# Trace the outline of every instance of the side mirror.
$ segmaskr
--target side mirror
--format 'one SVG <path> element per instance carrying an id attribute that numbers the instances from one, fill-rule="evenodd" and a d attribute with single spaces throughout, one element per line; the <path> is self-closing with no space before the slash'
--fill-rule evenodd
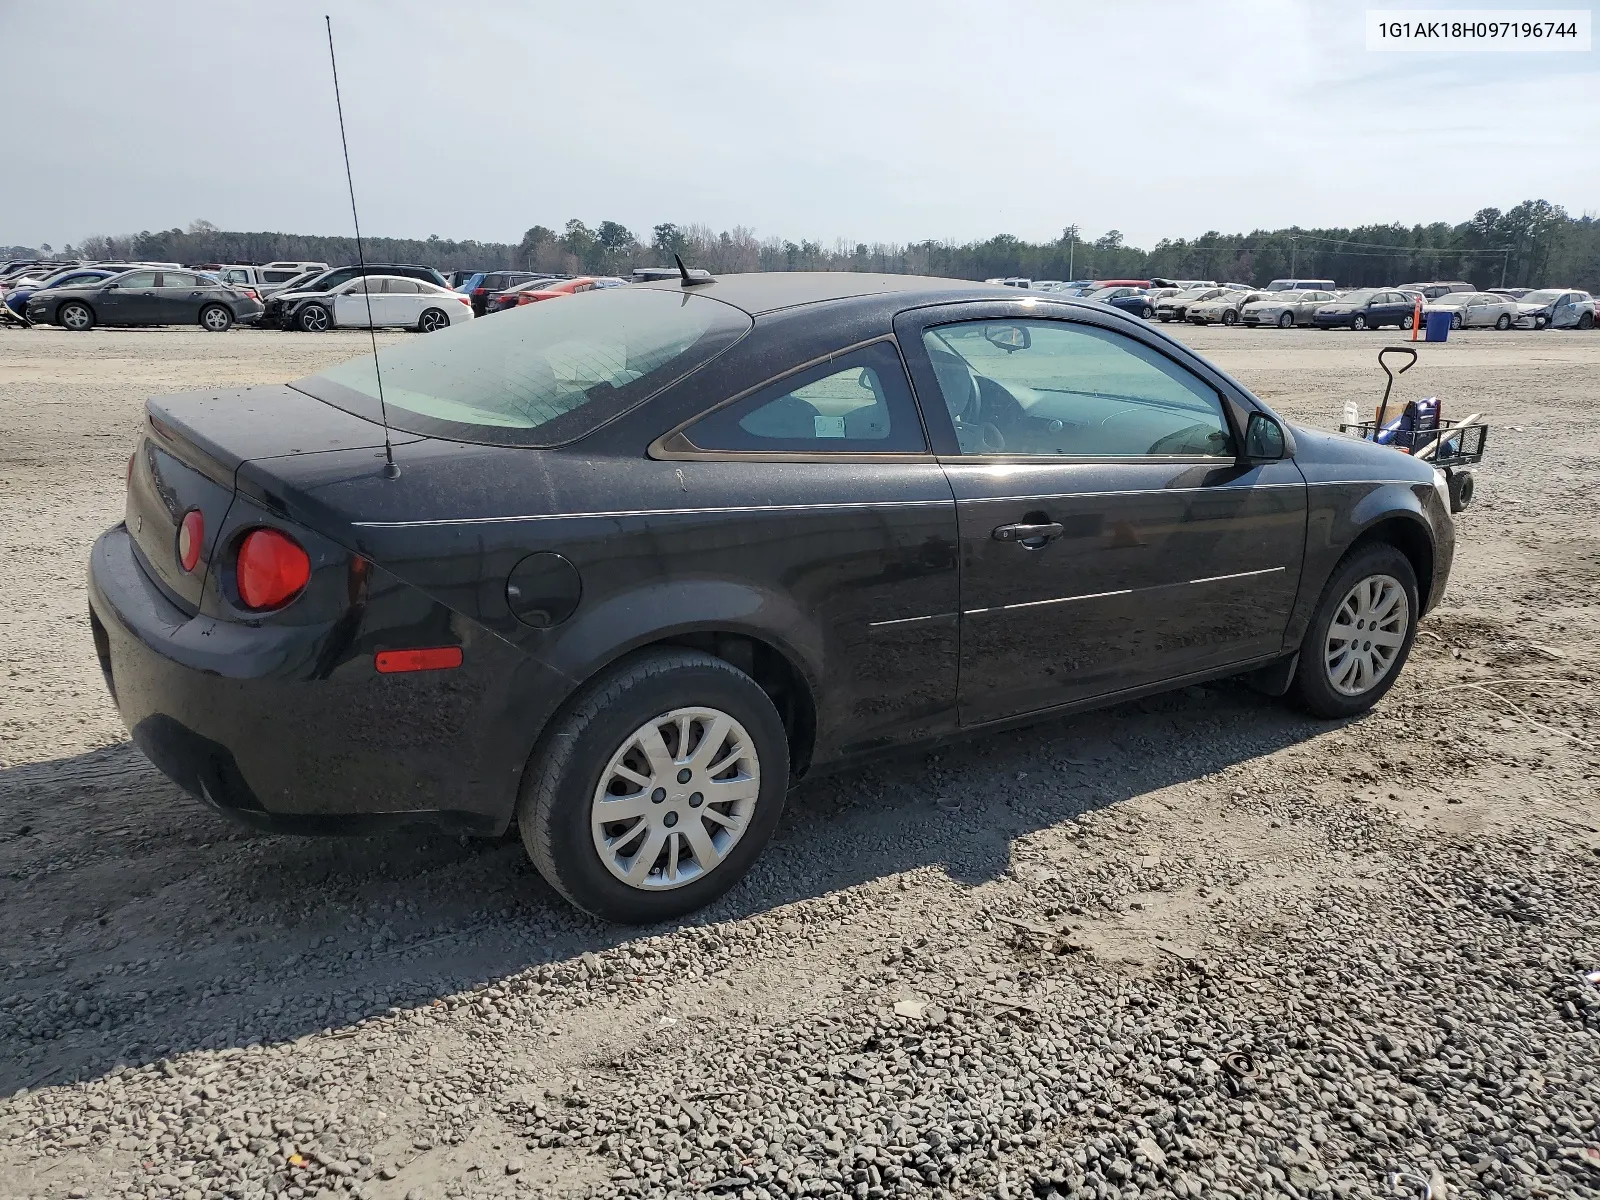
<path id="1" fill-rule="evenodd" d="M 992 344 L 1009 353 L 1031 347 L 1031 333 L 1026 326 L 1014 325 L 986 325 L 984 332 L 986 339 Z"/>
<path id="2" fill-rule="evenodd" d="M 1245 436 L 1245 457 L 1252 460 L 1280 460 L 1285 456 L 1286 442 L 1282 428 L 1276 420 L 1264 413 L 1255 412 L 1250 415 Z"/>

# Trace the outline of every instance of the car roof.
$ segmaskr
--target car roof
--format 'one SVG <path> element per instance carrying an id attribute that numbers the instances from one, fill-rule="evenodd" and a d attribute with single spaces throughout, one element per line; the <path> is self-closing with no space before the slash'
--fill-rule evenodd
<path id="1" fill-rule="evenodd" d="M 1017 300 L 1019 289 L 959 279 L 849 272 L 772 272 L 722 275 L 685 289 L 678 279 L 650 281 L 633 285 L 656 290 L 692 290 L 736 307 L 754 317 L 784 309 L 820 303 L 896 293 L 921 299 L 946 292 Z"/>

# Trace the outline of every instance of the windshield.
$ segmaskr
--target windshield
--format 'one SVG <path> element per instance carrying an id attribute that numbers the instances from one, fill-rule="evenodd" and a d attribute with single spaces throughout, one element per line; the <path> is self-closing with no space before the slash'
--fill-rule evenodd
<path id="1" fill-rule="evenodd" d="M 518 445 L 553 446 L 575 439 L 633 407 L 731 346 L 754 325 L 742 310 L 707 297 L 662 289 L 604 289 L 572 296 L 559 304 L 533 304 L 379 351 L 384 396 L 391 425 L 412 432 Z M 367 354 L 295 382 L 292 387 L 370 419 L 379 419 L 373 357 Z"/>
<path id="2" fill-rule="evenodd" d="M 1522 297 L 1522 303 L 1544 304 L 1551 303 L 1560 297 L 1563 293 L 1556 290 L 1541 290 L 1528 293 Z"/>

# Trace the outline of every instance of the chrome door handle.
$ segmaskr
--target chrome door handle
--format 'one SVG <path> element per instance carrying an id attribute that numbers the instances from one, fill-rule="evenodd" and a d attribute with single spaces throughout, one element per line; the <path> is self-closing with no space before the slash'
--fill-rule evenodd
<path id="1" fill-rule="evenodd" d="M 1063 534 L 1064 528 L 1059 522 L 1032 524 L 1013 524 L 996 527 L 992 532 L 992 539 L 1003 542 L 1018 542 L 1030 547 L 1041 546 Z"/>

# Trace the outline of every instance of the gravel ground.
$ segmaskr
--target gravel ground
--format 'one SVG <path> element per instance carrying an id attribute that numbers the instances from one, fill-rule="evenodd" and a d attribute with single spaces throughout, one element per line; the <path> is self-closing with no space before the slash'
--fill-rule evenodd
<path id="1" fill-rule="evenodd" d="M 91 539 L 120 517 L 123 464 L 144 396 L 177 388 L 284 380 L 360 351 L 360 334 L 0 331 L 0 550 L 10 567 L 0 613 L 0 964 L 0 1196 L 172 1198 L 562 1196 L 1155 1196 L 1600 1195 L 1600 969 L 1600 697 L 1596 588 L 1600 581 L 1600 335 L 1576 333 L 1455 334 L 1403 382 L 1496 424 L 1477 506 L 1461 519 L 1458 570 L 1399 684 L 1369 718 L 1345 725 L 1312 722 L 1224 683 L 900 758 L 808 783 L 794 795 L 776 841 L 744 885 L 690 923 L 646 931 L 605 928 L 573 913 L 533 874 L 517 844 L 409 834 L 334 842 L 268 837 L 233 827 L 176 792 L 131 747 L 99 680 L 84 613 L 83 568 Z M 1348 398 L 1369 403 L 1381 389 L 1371 334 L 1198 329 L 1181 334 L 1297 421 L 1331 427 Z"/>

